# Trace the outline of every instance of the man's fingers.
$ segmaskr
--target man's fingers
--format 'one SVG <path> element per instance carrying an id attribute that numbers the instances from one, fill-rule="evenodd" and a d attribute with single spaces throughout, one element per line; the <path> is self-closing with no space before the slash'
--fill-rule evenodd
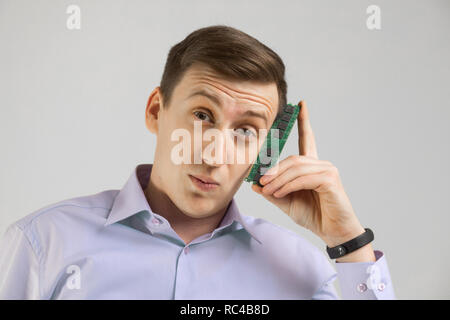
<path id="1" fill-rule="evenodd" d="M 325 160 L 321 160 L 306 156 L 294 155 L 290 155 L 290 156 L 282 160 L 272 167 L 264 174 L 260 180 L 261 184 L 265 184 L 269 183 L 274 179 L 281 175 L 290 168 L 295 171 L 301 171 L 304 169 L 295 170 L 297 169 L 293 167 L 300 167 L 309 165 L 326 166 L 332 166 L 331 162 Z"/>
<path id="2" fill-rule="evenodd" d="M 323 184 L 329 183 L 328 176 L 326 172 L 320 172 L 316 174 L 307 175 L 298 177 L 286 184 L 277 191 L 273 193 L 273 196 L 277 198 L 281 198 L 289 194 L 289 193 L 301 190 L 316 190 L 320 188 Z"/>
<path id="3" fill-rule="evenodd" d="M 312 174 L 316 174 L 322 172 L 327 171 L 330 167 L 321 163 L 315 163 L 311 164 L 299 165 L 294 167 L 289 170 L 285 170 L 282 174 L 279 175 L 269 183 L 264 185 L 262 192 L 265 194 L 272 194 L 287 184 L 299 177 Z"/>
<path id="4" fill-rule="evenodd" d="M 299 154 L 309 156 L 318 159 L 318 156 L 316 144 L 309 118 L 309 114 L 306 102 L 302 100 L 299 102 L 299 106 L 301 106 L 300 112 L 299 112 L 297 121 L 299 141 L 298 139 Z"/>

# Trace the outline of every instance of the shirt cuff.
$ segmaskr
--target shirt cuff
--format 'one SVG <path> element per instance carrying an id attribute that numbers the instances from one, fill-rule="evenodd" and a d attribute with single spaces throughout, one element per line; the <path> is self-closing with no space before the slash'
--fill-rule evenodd
<path id="1" fill-rule="evenodd" d="M 379 250 L 373 250 L 377 261 L 373 262 L 336 262 L 335 265 L 343 299 L 355 300 L 358 299 L 368 300 L 377 299 L 383 300 L 392 299 L 396 299 L 386 259 L 384 253 Z"/>

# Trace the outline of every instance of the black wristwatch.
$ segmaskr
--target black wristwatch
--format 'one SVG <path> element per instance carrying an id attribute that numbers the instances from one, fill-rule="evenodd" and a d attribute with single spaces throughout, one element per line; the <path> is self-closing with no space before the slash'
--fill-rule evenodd
<path id="1" fill-rule="evenodd" d="M 326 249 L 330 258 L 333 259 L 341 257 L 360 248 L 374 240 L 374 235 L 371 229 L 365 227 L 365 232 L 357 237 L 337 246 L 330 248 L 326 245 Z"/>

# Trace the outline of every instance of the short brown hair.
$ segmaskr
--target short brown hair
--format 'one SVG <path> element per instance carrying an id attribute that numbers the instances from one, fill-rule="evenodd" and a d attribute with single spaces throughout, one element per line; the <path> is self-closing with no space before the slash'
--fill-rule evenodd
<path id="1" fill-rule="evenodd" d="M 285 79 L 285 66 L 280 57 L 272 50 L 251 36 L 235 28 L 224 25 L 214 25 L 196 30 L 171 48 L 168 55 L 161 80 L 160 89 L 164 104 L 169 106 L 172 94 L 176 86 L 181 80 L 187 69 L 195 63 L 203 63 L 210 67 L 219 75 L 231 80 L 244 81 L 250 80 L 263 83 L 276 83 L 278 91 L 279 102 L 278 113 L 282 112 L 282 107 L 286 104 L 287 86 Z"/>

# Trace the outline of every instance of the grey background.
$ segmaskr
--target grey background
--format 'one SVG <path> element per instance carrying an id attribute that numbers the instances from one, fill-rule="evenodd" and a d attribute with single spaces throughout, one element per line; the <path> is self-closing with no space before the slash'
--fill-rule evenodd
<path id="1" fill-rule="evenodd" d="M 144 114 L 149 92 L 158 85 L 169 48 L 195 29 L 212 24 L 227 24 L 247 32 L 275 50 L 283 59 L 287 67 L 288 101 L 295 104 L 301 97 L 307 101 L 318 147 L 319 158 L 331 161 L 339 170 L 347 193 L 362 224 L 371 227 L 375 234 L 374 248 L 382 250 L 386 256 L 398 299 L 450 299 L 449 208 L 449 151 L 450 1 L 243 1 L 11 1 L 0 1 L 0 142 L 1 146 L 0 187 L 0 232 L 4 231 L 9 224 L 43 206 L 68 198 L 121 188 L 137 163 L 152 163 L 156 138 L 145 129 Z M 245 182 L 236 196 L 242 213 L 264 218 L 299 233 L 325 252 L 325 245 L 318 237 L 292 222 L 288 216 L 250 189 L 250 185 Z M 372 3 L 381 7 L 381 30 L 369 31 L 366 26 L 366 8 Z M 81 7 L 81 30 L 68 30 L 66 8 L 71 3 Z M 294 130 L 281 158 L 297 152 L 297 134 Z"/>

